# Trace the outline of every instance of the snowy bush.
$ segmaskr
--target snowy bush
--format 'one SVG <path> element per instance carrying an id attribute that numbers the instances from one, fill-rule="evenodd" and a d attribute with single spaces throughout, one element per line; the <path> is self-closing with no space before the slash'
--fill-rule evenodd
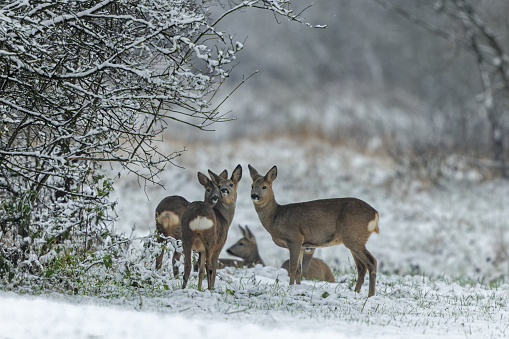
<path id="1" fill-rule="evenodd" d="M 162 153 L 154 145 L 154 141 L 160 139 L 163 131 L 174 124 L 187 124 L 206 130 L 211 124 L 229 120 L 220 109 L 222 99 L 211 103 L 219 88 L 226 80 L 243 45 L 230 34 L 216 30 L 216 24 L 230 14 L 245 8 L 260 8 L 294 21 L 300 21 L 299 15 L 293 14 L 288 0 L 228 2 L 228 6 L 216 6 L 223 11 L 214 19 L 210 9 L 217 3 L 181 0 L 139 0 L 31 1 L 15 0 L 0 4 L 0 178 L 1 196 L 0 221 L 0 277 L 9 281 L 22 273 L 51 275 L 48 267 L 62 261 L 57 266 L 71 265 L 76 260 L 81 261 L 93 251 L 102 247 L 104 239 L 112 236 L 107 229 L 114 216 L 114 203 L 108 199 L 113 187 L 113 179 L 102 176 L 101 167 L 104 163 L 120 163 L 124 169 L 137 175 L 140 181 L 157 182 L 156 177 L 181 151 Z"/>

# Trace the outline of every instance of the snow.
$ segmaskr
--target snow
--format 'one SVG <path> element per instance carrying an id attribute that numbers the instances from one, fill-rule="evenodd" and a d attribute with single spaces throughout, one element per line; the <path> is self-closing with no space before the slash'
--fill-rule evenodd
<path id="1" fill-rule="evenodd" d="M 369 299 L 350 290 L 347 282 L 329 283 L 304 281 L 302 285 L 290 286 L 284 270 L 259 265 L 251 269 L 223 269 L 219 271 L 217 288 L 213 292 L 196 290 L 196 274 L 193 275 L 194 287 L 182 290 L 177 284 L 157 297 L 148 298 L 137 296 L 108 300 L 86 297 L 73 297 L 56 294 L 36 297 L 0 292 L 0 332 L 3 338 L 138 338 L 142 337 L 215 338 L 276 338 L 282 335 L 298 338 L 408 338 L 502 338 L 509 336 L 509 285 L 505 284 L 496 289 L 487 289 L 481 286 L 466 286 L 414 276 L 380 276 L 378 295 Z"/>
<path id="2" fill-rule="evenodd" d="M 290 334 L 295 338 L 306 338 L 314 333 L 309 330 L 301 331 L 267 328 L 258 324 L 244 324 L 239 329 L 239 324 L 234 323 L 223 320 L 206 320 L 177 315 L 160 314 L 156 312 L 142 312 L 102 306 L 90 305 L 78 305 L 37 298 L 22 298 L 10 296 L 0 298 L 3 306 L 0 311 L 9 310 L 0 314 L 4 322 L 0 327 L 1 334 L 8 338 L 135 338 L 147 337 L 202 338 L 237 338 L 241 329 L 243 337 L 249 339 L 267 335 L 274 338 Z M 343 338 L 330 330 L 325 330 L 318 336 L 333 335 L 337 338 Z M 22 318 L 31 319 L 29 326 L 21 326 L 18 322 Z"/>
<path id="3" fill-rule="evenodd" d="M 278 337 L 305 338 L 509 338 L 509 297 L 507 245 L 509 241 L 508 223 L 509 185 L 506 181 L 456 181 L 453 174 L 436 187 L 412 178 L 401 176 L 393 163 L 372 149 L 368 154 L 319 139 L 282 136 L 264 140 L 246 139 L 223 141 L 187 142 L 167 139 L 159 151 L 168 152 L 185 143 L 187 151 L 174 162 L 185 169 L 170 166 L 160 177 L 167 190 L 152 186 L 142 187 L 127 175 L 122 175 L 115 186 L 120 220 L 116 230 L 130 234 L 134 225 L 136 235 L 144 236 L 154 229 L 153 213 L 160 200 L 168 195 L 179 194 L 190 200 L 203 200 L 203 190 L 196 178 L 196 172 L 232 170 L 240 163 L 244 169 L 238 192 L 237 208 L 225 249 L 241 237 L 237 224 L 247 225 L 257 238 L 260 255 L 268 266 L 245 269 L 226 268 L 219 270 L 215 291 L 196 291 L 197 274 L 193 272 L 187 289 L 181 290 L 181 279 L 172 279 L 167 256 L 161 272 L 170 282 L 165 290 L 116 292 L 115 286 L 98 286 L 110 292 L 109 297 L 71 296 L 55 293 L 39 296 L 29 296 L 0 291 L 0 338 L 138 338 L 142 337 L 201 338 L 274 338 Z M 336 283 L 305 281 L 300 285 L 289 285 L 286 271 L 279 268 L 288 255 L 288 250 L 277 247 L 260 223 L 249 198 L 251 182 L 246 164 L 251 164 L 261 173 L 265 173 L 274 165 L 278 165 L 278 176 L 273 187 L 278 203 L 285 203 L 331 197 L 356 196 L 372 204 L 380 214 L 380 235 L 373 234 L 367 244 L 379 264 L 375 297 L 367 299 L 368 276 L 360 293 L 353 292 L 356 274 L 349 252 L 341 245 L 317 250 L 315 256 L 325 260 L 335 271 Z"/>

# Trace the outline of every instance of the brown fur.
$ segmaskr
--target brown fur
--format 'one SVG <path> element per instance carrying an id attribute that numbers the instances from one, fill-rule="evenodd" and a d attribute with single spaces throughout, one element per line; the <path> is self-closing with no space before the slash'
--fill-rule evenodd
<path id="1" fill-rule="evenodd" d="M 236 205 L 238 183 L 241 179 L 242 175 L 242 169 L 239 164 L 233 172 L 229 180 L 226 169 L 219 176 L 208 170 L 213 183 L 219 190 L 219 201 L 213 208 L 201 202 L 195 202 L 191 203 L 182 216 L 182 238 L 185 261 L 184 275 L 182 288 L 186 287 L 190 275 L 191 267 L 191 251 L 196 249 L 199 253 L 199 276 L 198 289 L 201 289 L 204 275 L 204 269 L 207 269 L 207 277 L 208 289 L 214 289 L 219 254 L 224 246 L 227 236 L 229 228 L 234 216 Z M 213 226 L 205 230 L 191 230 L 190 223 L 199 216 L 205 217 L 213 222 Z"/>
<path id="2" fill-rule="evenodd" d="M 243 260 L 237 259 L 233 259 L 221 258 L 219 259 L 218 260 L 218 268 L 220 269 L 228 267 L 242 268 L 245 267 L 245 263 Z"/>
<path id="3" fill-rule="evenodd" d="M 160 235 L 165 236 L 159 238 L 157 242 L 166 242 L 168 237 L 171 237 L 178 240 L 182 239 L 181 222 L 182 215 L 187 207 L 189 206 L 190 202 L 180 196 L 175 195 L 164 198 L 158 205 L 155 212 L 156 228 Z M 218 191 L 214 192 L 215 198 L 212 193 L 213 187 L 211 181 L 210 183 L 205 181 L 206 176 L 202 173 L 198 173 L 198 178 L 200 183 L 205 189 L 204 201 L 214 205 L 213 200 L 218 198 Z M 180 258 L 181 254 L 174 250 L 172 258 L 172 263 L 174 276 L 177 277 L 179 272 L 176 263 Z M 163 248 L 160 255 L 156 259 L 156 270 L 161 268 L 164 255 L 164 248 Z"/>
<path id="4" fill-rule="evenodd" d="M 243 259 L 242 261 L 238 260 L 226 259 L 219 259 L 220 265 L 224 266 L 245 267 L 253 267 L 257 264 L 265 265 L 259 254 L 258 250 L 255 236 L 251 232 L 247 226 L 244 228 L 239 225 L 239 227 L 244 237 L 240 239 L 233 245 L 227 249 L 227 253 L 231 255 L 239 257 Z"/>
<path id="5" fill-rule="evenodd" d="M 335 282 L 335 279 L 331 269 L 327 264 L 320 259 L 313 257 L 315 249 L 307 248 L 304 251 L 302 261 L 302 277 L 308 280 L 318 280 L 322 281 Z M 289 271 L 289 260 L 286 260 L 281 267 Z"/>
<path id="6" fill-rule="evenodd" d="M 376 223 L 373 230 L 378 231 L 378 212 L 366 202 L 356 198 L 347 198 L 325 199 L 284 205 L 280 205 L 276 202 L 272 188 L 272 184 L 278 175 L 276 165 L 263 177 L 249 164 L 250 173 L 253 181 L 251 196 L 256 211 L 263 226 L 271 235 L 276 245 L 289 249 L 290 253 L 289 272 L 290 284 L 301 282 L 303 248 L 308 247 L 312 248 L 336 245 L 343 243 L 351 252 L 357 267 L 358 275 L 355 291 L 360 291 L 367 269 L 370 274 L 368 297 L 375 294 L 376 274 L 377 261 L 367 249 L 365 245 L 371 233 L 367 226 Z"/>

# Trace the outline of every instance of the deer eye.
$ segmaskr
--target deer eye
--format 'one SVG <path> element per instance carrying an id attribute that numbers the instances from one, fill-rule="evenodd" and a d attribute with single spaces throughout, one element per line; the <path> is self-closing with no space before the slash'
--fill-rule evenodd
<path id="1" fill-rule="evenodd" d="M 228 185 L 231 187 L 235 186 L 231 183 Z"/>
<path id="2" fill-rule="evenodd" d="M 206 191 L 209 192 L 212 190 L 209 188 L 207 188 Z"/>
<path id="3" fill-rule="evenodd" d="M 267 189 L 267 186 L 263 186 L 262 189 Z"/>

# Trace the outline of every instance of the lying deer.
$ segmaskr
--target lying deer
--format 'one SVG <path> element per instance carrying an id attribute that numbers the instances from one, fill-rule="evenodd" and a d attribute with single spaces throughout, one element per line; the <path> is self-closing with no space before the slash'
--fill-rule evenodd
<path id="1" fill-rule="evenodd" d="M 257 264 L 265 265 L 259 254 L 255 236 L 251 232 L 247 226 L 244 228 L 239 225 L 239 227 L 243 235 L 243 237 L 236 242 L 236 243 L 227 249 L 227 253 L 234 256 L 239 257 L 243 259 L 243 261 L 232 259 L 219 259 L 219 266 L 222 267 L 228 266 L 241 267 L 253 267 Z"/>
<path id="2" fill-rule="evenodd" d="M 304 248 L 302 259 L 302 277 L 308 280 L 318 280 L 322 281 L 335 282 L 334 276 L 329 266 L 324 262 L 320 259 L 313 257 L 316 248 Z M 289 260 L 286 260 L 281 267 L 289 271 Z"/>
<path id="3" fill-rule="evenodd" d="M 159 237 L 158 242 L 166 242 L 168 237 L 171 237 L 178 240 L 181 240 L 181 218 L 184 211 L 191 202 L 180 196 L 175 195 L 164 198 L 158 205 L 155 212 L 156 224 L 156 228 L 161 237 Z M 211 205 L 215 205 L 217 203 L 219 193 L 217 189 L 204 174 L 198 172 L 198 178 L 200 183 L 205 189 L 204 201 Z M 173 251 L 172 262 L 174 276 L 178 277 L 179 270 L 176 262 L 180 260 L 181 252 Z M 160 269 L 161 267 L 164 254 L 164 248 L 163 246 L 161 253 L 156 260 L 156 269 Z"/>
<path id="4" fill-rule="evenodd" d="M 263 177 L 249 164 L 250 174 L 253 182 L 251 192 L 251 197 L 256 211 L 263 226 L 271 235 L 274 242 L 281 247 L 288 248 L 290 253 L 289 268 L 290 284 L 301 282 L 303 249 L 336 245 L 342 243 L 351 251 L 358 271 L 358 278 L 354 291 L 359 292 L 364 281 L 365 271 L 369 270 L 369 288 L 368 297 L 375 294 L 377 262 L 371 253 L 366 249 L 365 245 L 372 232 L 379 233 L 378 222 L 379 217 L 377 211 L 364 201 L 354 198 L 346 198 L 326 199 L 282 205 L 276 202 L 272 188 L 272 184 L 277 176 L 277 167 L 273 166 Z"/>
<path id="5" fill-rule="evenodd" d="M 257 264 L 265 265 L 259 254 L 256 239 L 247 226 L 243 228 L 239 226 L 244 237 L 239 240 L 227 250 L 228 254 L 242 258 L 243 261 L 232 259 L 219 259 L 219 263 L 220 267 L 233 266 L 238 268 L 243 267 L 253 267 Z M 334 276 L 328 265 L 318 258 L 312 258 L 316 249 L 306 248 L 304 250 L 302 265 L 302 275 L 305 279 L 312 280 L 317 280 L 333 282 L 335 281 Z M 288 265 L 289 261 L 288 260 L 283 263 L 282 267 L 288 271 Z"/>
<path id="6" fill-rule="evenodd" d="M 182 216 L 182 235 L 183 251 L 185 259 L 183 283 L 182 288 L 186 287 L 190 275 L 192 263 L 191 252 L 193 250 L 199 252 L 199 274 L 198 289 L 201 290 L 205 269 L 207 270 L 207 277 L 208 289 L 213 289 L 214 287 L 219 255 L 226 241 L 228 231 L 234 216 L 236 205 L 238 183 L 241 179 L 242 175 L 242 169 L 239 164 L 233 172 L 229 180 L 226 169 L 218 176 L 209 170 L 209 174 L 213 185 L 217 186 L 220 193 L 218 203 L 213 207 L 205 202 L 193 202 L 187 207 Z"/>

